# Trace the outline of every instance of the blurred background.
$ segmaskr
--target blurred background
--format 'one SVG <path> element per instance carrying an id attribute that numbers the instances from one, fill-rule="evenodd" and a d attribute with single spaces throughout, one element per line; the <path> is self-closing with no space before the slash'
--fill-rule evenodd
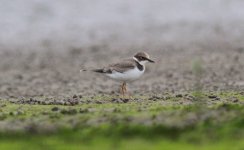
<path id="1" fill-rule="evenodd" d="M 81 0 L 24 0 L 0 0 L 0 52 L 1 62 L 0 67 L 1 73 L 1 84 L 0 95 L 14 97 L 21 95 L 25 96 L 44 95 L 59 95 L 61 90 L 67 94 L 97 92 L 110 92 L 112 88 L 118 87 L 114 83 L 96 75 L 79 74 L 79 70 L 83 67 L 99 67 L 130 56 L 139 51 L 147 51 L 158 63 L 149 67 L 148 74 L 143 78 L 147 80 L 143 83 L 136 82 L 131 86 L 132 91 L 156 92 L 169 91 L 184 91 L 192 89 L 194 76 L 192 72 L 192 64 L 195 60 L 200 61 L 203 67 L 207 71 L 200 82 L 204 83 L 205 89 L 212 90 L 243 89 L 243 70 L 244 34 L 244 1 L 240 0 L 142 0 L 115 0 L 93 0 L 89 1 Z"/>
<path id="2" fill-rule="evenodd" d="M 243 36 L 243 17 L 244 13 L 243 8 L 244 2 L 241 0 L 186 0 L 183 2 L 179 0 L 145 0 L 141 1 L 133 0 L 127 0 L 119 1 L 107 0 L 103 1 L 97 0 L 88 1 L 82 0 L 70 0 L 72 1 L 58 0 L 51 1 L 45 0 L 28 0 L 24 1 L 16 0 L 11 1 L 1 0 L 0 12 L 1 22 L 0 20 L 1 30 L 0 41 L 1 49 L 28 49 L 33 51 L 46 49 L 59 50 L 68 50 L 72 47 L 79 48 L 98 44 L 110 46 L 116 51 L 129 49 L 126 47 L 142 47 L 145 49 L 158 49 L 163 50 L 166 44 L 177 44 L 179 48 L 190 43 L 192 44 L 197 43 L 206 44 L 220 42 L 217 44 L 232 44 L 241 47 Z"/>

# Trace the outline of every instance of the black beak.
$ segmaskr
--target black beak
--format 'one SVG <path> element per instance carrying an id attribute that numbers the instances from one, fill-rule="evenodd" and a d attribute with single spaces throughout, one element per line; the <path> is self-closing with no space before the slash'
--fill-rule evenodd
<path id="1" fill-rule="evenodd" d="M 155 63 L 156 62 L 150 59 L 146 59 L 151 63 Z"/>

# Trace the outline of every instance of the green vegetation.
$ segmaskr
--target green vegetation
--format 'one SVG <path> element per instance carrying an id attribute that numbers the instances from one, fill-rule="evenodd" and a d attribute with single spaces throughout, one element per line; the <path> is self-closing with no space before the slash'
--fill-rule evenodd
<path id="1" fill-rule="evenodd" d="M 208 150 L 214 149 L 219 150 L 242 150 L 244 146 L 244 96 L 242 92 L 218 92 L 213 93 L 203 92 L 194 92 L 191 94 L 170 94 L 158 96 L 136 96 L 133 100 L 119 103 L 113 102 L 111 97 L 105 96 L 95 96 L 91 101 L 89 97 L 83 97 L 78 100 L 89 100 L 89 103 L 79 103 L 73 106 L 57 105 L 23 104 L 17 104 L 16 101 L 8 100 L 1 100 L 0 107 L 0 149 L 60 149 L 112 149 L 129 149 L 133 150 L 140 149 L 185 149 L 189 150 L 193 149 Z M 204 103 L 198 103 L 199 96 L 201 99 Z M 98 99 L 101 102 L 97 103 Z"/>

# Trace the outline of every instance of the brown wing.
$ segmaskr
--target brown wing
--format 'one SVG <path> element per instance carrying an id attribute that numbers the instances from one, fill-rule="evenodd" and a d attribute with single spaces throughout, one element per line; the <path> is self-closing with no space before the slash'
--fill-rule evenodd
<path id="1" fill-rule="evenodd" d="M 106 71 L 107 69 L 110 70 L 112 73 L 112 71 L 116 71 L 122 73 L 130 69 L 134 69 L 136 66 L 136 62 L 132 59 L 127 59 L 118 63 L 112 64 L 107 67 L 106 66 Z"/>

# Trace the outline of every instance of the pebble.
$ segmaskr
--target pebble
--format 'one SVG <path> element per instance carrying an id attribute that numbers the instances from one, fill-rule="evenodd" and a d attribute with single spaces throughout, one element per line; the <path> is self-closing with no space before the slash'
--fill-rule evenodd
<path id="1" fill-rule="evenodd" d="M 239 100 L 238 98 L 234 98 L 233 97 L 232 102 L 236 103 L 240 101 Z"/>
<path id="2" fill-rule="evenodd" d="M 217 98 L 217 96 L 215 95 L 209 95 L 208 98 L 213 99 Z"/>
<path id="3" fill-rule="evenodd" d="M 116 98 L 112 99 L 112 102 L 115 103 L 124 103 L 122 99 L 114 99 Z"/>
<path id="4" fill-rule="evenodd" d="M 50 110 L 54 111 L 58 111 L 59 109 L 59 107 L 54 107 Z"/>
<path id="5" fill-rule="evenodd" d="M 63 109 L 60 111 L 63 115 L 64 114 L 72 115 L 77 114 L 77 110 L 75 109 Z"/>
<path id="6" fill-rule="evenodd" d="M 175 97 L 180 98 L 184 96 L 181 94 L 176 94 Z"/>
<path id="7" fill-rule="evenodd" d="M 102 104 L 102 102 L 101 101 L 97 101 L 94 103 L 98 104 Z"/>
<path id="8" fill-rule="evenodd" d="M 125 103 L 129 102 L 129 99 L 123 99 L 122 101 Z"/>

